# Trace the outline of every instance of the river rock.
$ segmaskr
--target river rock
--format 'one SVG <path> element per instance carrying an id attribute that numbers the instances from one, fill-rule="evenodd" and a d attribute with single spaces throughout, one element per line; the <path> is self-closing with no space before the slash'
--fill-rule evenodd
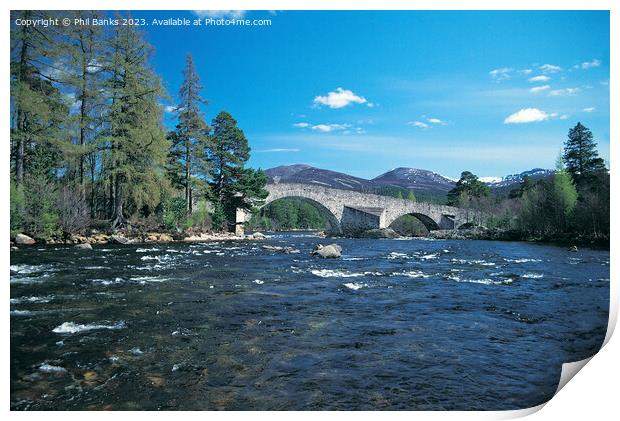
<path id="1" fill-rule="evenodd" d="M 311 255 L 318 256 L 322 258 L 337 258 L 341 257 L 342 247 L 337 244 L 332 244 L 325 246 L 319 244 L 311 253 Z"/>
<path id="2" fill-rule="evenodd" d="M 75 249 L 84 250 L 93 250 L 91 244 L 87 243 L 81 243 L 83 244 L 78 244 L 74 246 Z"/>
<path id="3" fill-rule="evenodd" d="M 16 235 L 15 239 L 15 243 L 19 245 L 31 245 L 36 243 L 36 241 L 32 238 L 24 234 L 21 234 L 21 233 Z"/>
<path id="4" fill-rule="evenodd" d="M 300 253 L 300 250 L 296 249 L 292 247 L 286 246 L 285 247 L 279 246 L 263 245 L 262 248 L 269 251 L 280 252 L 287 254 L 295 254 Z"/>
<path id="5" fill-rule="evenodd" d="M 577 246 L 574 245 L 572 246 L 567 250 L 570 252 L 577 252 L 578 250 Z"/>
<path id="6" fill-rule="evenodd" d="M 245 239 L 250 240 L 261 240 L 269 238 L 270 237 L 260 232 L 258 232 L 245 236 Z"/>
<path id="7" fill-rule="evenodd" d="M 113 235 L 109 237 L 109 242 L 115 244 L 129 244 L 130 242 L 130 240 L 122 236 L 118 235 Z"/>

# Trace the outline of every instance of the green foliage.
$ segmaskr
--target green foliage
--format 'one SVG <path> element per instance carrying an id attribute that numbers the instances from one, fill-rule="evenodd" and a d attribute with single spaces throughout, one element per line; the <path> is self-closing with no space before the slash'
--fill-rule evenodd
<path id="1" fill-rule="evenodd" d="M 489 187 L 484 183 L 480 181 L 476 175 L 468 171 L 464 171 L 456 185 L 448 194 L 448 205 L 463 207 L 470 207 L 475 200 L 489 195 L 490 191 Z"/>
<path id="2" fill-rule="evenodd" d="M 25 195 L 23 221 L 23 230 L 30 235 L 36 238 L 47 240 L 57 237 L 61 234 L 59 227 L 59 213 L 57 207 L 58 196 L 57 195 L 56 186 L 45 177 L 40 176 L 28 176 L 24 181 L 24 189 Z"/>
<path id="3" fill-rule="evenodd" d="M 172 198 L 167 201 L 164 207 L 163 220 L 165 225 L 167 229 L 175 231 L 179 231 L 181 227 L 185 227 L 187 218 L 186 204 L 184 198 L 176 197 L 177 198 Z"/>
<path id="4" fill-rule="evenodd" d="M 249 222 L 248 226 L 255 229 L 272 230 L 313 229 L 325 229 L 328 224 L 328 219 L 323 212 L 306 200 L 298 198 L 285 198 L 273 202 L 263 208 L 259 214 L 255 214 Z"/>
<path id="5" fill-rule="evenodd" d="M 24 220 L 25 199 L 24 195 L 23 186 L 16 184 L 13 179 L 11 179 L 10 186 L 10 227 L 11 231 L 19 231 L 23 230 Z"/>
<path id="6" fill-rule="evenodd" d="M 189 227 L 191 227 L 195 229 L 204 230 L 211 228 L 211 218 L 210 214 L 208 210 L 208 205 L 206 200 L 200 200 L 196 205 L 192 213 L 187 217 Z"/>
<path id="7" fill-rule="evenodd" d="M 389 227 L 393 229 L 398 233 L 402 235 L 409 236 L 426 236 L 429 231 L 419 219 L 412 215 L 404 215 L 393 222 Z"/>
<path id="8" fill-rule="evenodd" d="M 414 194 L 412 190 L 409 190 L 408 194 L 407 195 L 407 200 L 412 201 L 410 202 L 415 202 L 416 200 L 415 194 Z"/>
<path id="9" fill-rule="evenodd" d="M 213 229 L 218 230 L 223 230 L 227 228 L 227 223 L 228 219 L 223 206 L 220 202 L 214 200 L 213 204 L 213 210 L 211 215 L 212 225 Z"/>
<path id="10" fill-rule="evenodd" d="M 251 210 L 258 205 L 267 197 L 268 193 L 264 188 L 267 178 L 262 170 L 255 170 L 243 167 L 250 156 L 250 149 L 246 138 L 242 130 L 237 127 L 237 122 L 229 113 L 222 111 L 215 118 L 212 123 L 211 146 L 206 153 L 211 164 L 210 177 L 210 196 L 215 208 L 214 213 L 214 223 L 219 220 L 222 212 L 228 222 L 234 222 L 236 208 Z M 223 228 L 226 224 L 216 224 Z"/>

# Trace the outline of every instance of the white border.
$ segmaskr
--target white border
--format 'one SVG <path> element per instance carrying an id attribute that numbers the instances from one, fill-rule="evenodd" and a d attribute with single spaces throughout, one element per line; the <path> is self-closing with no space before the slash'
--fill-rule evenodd
<path id="1" fill-rule="evenodd" d="M 289 0 L 245 0 L 214 0 L 210 1 L 182 0 L 167 2 L 160 0 L 135 0 L 123 2 L 108 0 L 67 0 L 50 2 L 41 0 L 3 1 L 4 16 L 3 41 L 0 45 L 0 54 L 5 63 L 1 70 L 5 82 L 2 87 L 5 108 L 5 112 L 0 113 L 0 125 L 5 128 L 4 157 L 9 155 L 9 70 L 9 9 L 71 10 L 86 9 L 103 10 L 107 9 L 156 10 L 199 10 L 204 9 L 219 10 L 383 10 L 582 10 L 611 10 L 610 71 L 610 117 L 610 139 L 614 139 L 618 129 L 618 87 L 620 24 L 620 2 L 608 0 L 566 0 L 562 1 L 534 0 L 507 1 L 481 0 L 462 1 L 454 0 L 418 0 L 414 2 L 406 2 L 395 0 Z M 391 412 L 381 415 L 396 419 L 409 419 L 413 416 L 419 419 L 505 419 L 523 416 L 533 413 L 546 406 L 544 410 L 536 413 L 532 419 L 581 419 L 585 417 L 597 419 L 613 419 L 619 412 L 617 389 L 619 369 L 618 359 L 620 346 L 617 338 L 609 342 L 618 315 L 618 288 L 616 262 L 613 256 L 610 265 L 611 276 L 610 289 L 611 304 L 609 325 L 604 348 L 589 361 L 587 369 L 565 386 L 559 394 L 546 404 L 539 407 L 516 411 L 480 412 Z M 302 419 L 314 419 L 318 413 L 300 412 L 292 414 L 286 412 L 268 413 L 245 412 L 239 413 L 185 413 L 181 416 L 197 420 L 206 416 L 217 420 L 234 418 L 255 419 L 262 416 L 277 420 L 287 419 L 292 416 Z M 2 201 L 1 215 L 4 222 L 2 234 L 5 239 L 9 236 L 9 175 L 8 159 L 2 159 L 4 178 L 0 184 Z M 2 347 L 3 379 L 0 391 L 5 398 L 4 410 L 8 412 L 10 407 L 10 348 L 6 345 Z M 27 413 L 10 411 L 9 416 L 16 419 L 28 418 L 77 419 L 86 415 L 77 412 Z M 9 344 L 9 276 L 5 276 L 2 293 L 4 335 Z M 376 416 L 377 412 L 321 412 L 320 416 L 329 419 L 342 418 L 369 419 Z M 144 419 L 153 415 L 144 413 L 116 412 L 114 416 L 128 417 Z M 1 257 L 5 273 L 9 263 L 9 249 L 7 244 Z M 610 162 L 617 157 L 618 148 L 615 142 L 610 142 Z M 617 195 L 613 195 L 611 205 L 611 215 L 615 215 L 619 209 Z M 618 225 L 612 217 L 612 239 L 617 239 Z M 97 418 L 110 416 L 105 413 L 91 412 L 87 416 Z M 169 412 L 157 415 L 162 418 L 171 419 L 178 414 Z M 617 186 L 617 177 L 612 171 L 612 186 Z M 612 255 L 616 248 L 614 240 L 611 245 Z"/>

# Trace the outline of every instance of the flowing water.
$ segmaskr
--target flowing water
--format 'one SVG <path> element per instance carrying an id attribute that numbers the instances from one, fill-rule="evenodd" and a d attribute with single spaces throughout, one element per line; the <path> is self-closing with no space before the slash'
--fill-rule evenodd
<path id="1" fill-rule="evenodd" d="M 11 252 L 11 407 L 18 410 L 79 409 L 228 409 L 232 410 L 403 409 L 415 410 L 462 409 L 498 410 L 530 407 L 550 399 L 558 384 L 562 362 L 584 359 L 599 350 L 606 332 L 609 300 L 609 252 L 584 249 L 572 254 L 562 247 L 516 242 L 441 240 L 404 240 L 320 239 L 308 234 L 278 234 L 264 241 L 112 246 L 95 246 L 92 252 L 57 246 L 25 248 Z M 322 260 L 308 254 L 319 243 L 336 242 L 344 248 L 341 260 Z M 296 247 L 301 253 L 288 254 L 262 249 L 263 244 Z"/>

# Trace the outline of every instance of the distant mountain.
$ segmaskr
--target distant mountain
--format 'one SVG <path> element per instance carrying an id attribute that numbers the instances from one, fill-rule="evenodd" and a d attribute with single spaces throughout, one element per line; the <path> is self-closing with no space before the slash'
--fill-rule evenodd
<path id="1" fill-rule="evenodd" d="M 378 176 L 373 179 L 369 180 L 334 171 L 316 168 L 305 164 L 294 164 L 296 165 L 281 166 L 265 170 L 270 183 L 283 182 L 322 185 L 327 187 L 392 195 L 400 191 L 406 194 L 406 190 L 413 190 L 420 201 L 435 201 L 439 198 L 445 199 L 446 195 L 456 185 L 455 181 L 441 175 L 428 170 L 399 167 Z M 552 170 L 537 168 L 517 174 L 513 174 L 502 177 L 486 177 L 482 178 L 495 194 L 506 194 L 523 181 L 524 177 L 529 176 L 532 180 L 536 180 L 547 177 L 553 174 Z"/>
<path id="2" fill-rule="evenodd" d="M 529 177 L 533 181 L 539 180 L 551 176 L 554 172 L 553 170 L 534 168 L 534 169 L 515 174 L 505 176 L 500 181 L 489 183 L 487 183 L 494 194 L 499 195 L 507 195 L 512 190 L 516 188 L 522 182 L 525 177 Z"/>
<path id="3" fill-rule="evenodd" d="M 396 186 L 401 187 L 419 192 L 426 192 L 436 194 L 445 194 L 455 186 L 455 182 L 445 177 L 431 171 L 419 169 L 399 167 L 385 173 L 373 179 L 372 182 L 378 186 Z"/>
<path id="4" fill-rule="evenodd" d="M 328 187 L 348 190 L 363 191 L 374 191 L 375 186 L 371 181 L 334 171 L 316 168 L 308 165 L 300 164 L 281 166 L 265 170 L 265 172 L 271 182 L 284 182 L 320 185 Z"/>

